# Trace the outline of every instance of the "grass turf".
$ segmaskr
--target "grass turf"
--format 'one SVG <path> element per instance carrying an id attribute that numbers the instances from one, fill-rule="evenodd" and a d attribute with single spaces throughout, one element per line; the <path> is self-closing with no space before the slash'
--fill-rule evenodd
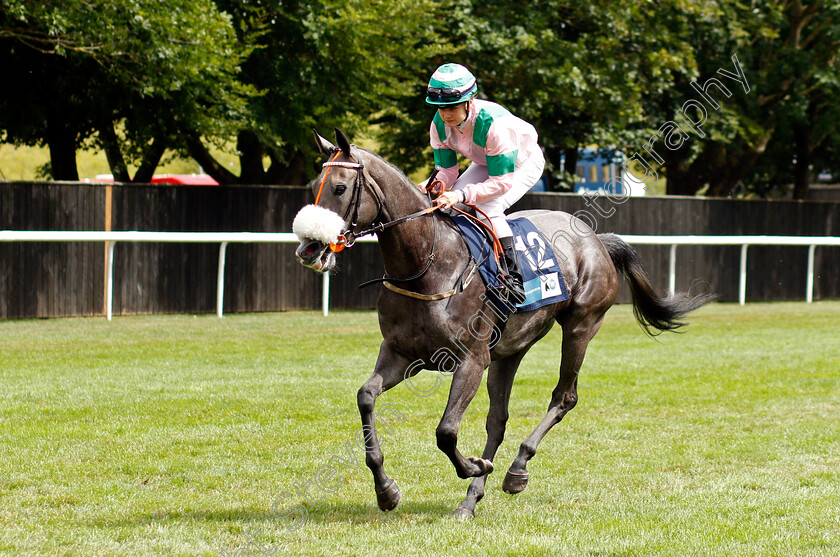
<path id="1" fill-rule="evenodd" d="M 500 482 L 520 443 L 542 417 L 558 376 L 560 328 L 536 345 L 523 362 L 514 388 L 507 434 L 475 519 L 465 523 L 449 518 L 468 487 L 435 445 L 434 431 L 445 404 L 449 380 L 423 399 L 401 385 L 381 397 L 378 405 L 391 404 L 383 447 L 387 472 L 399 482 L 403 498 L 397 510 L 384 514 L 376 508 L 372 480 L 354 440 L 359 424 L 354 395 L 373 367 L 380 339 L 375 313 L 301 313 L 213 316 L 158 316 L 10 321 L 0 323 L 0 553 L 19 555 L 459 555 L 840 555 L 840 340 L 840 302 L 712 305 L 695 313 L 685 334 L 646 338 L 634 323 L 629 305 L 613 307 L 591 346 L 580 377 L 578 406 L 545 438 L 531 464 L 529 489 L 514 497 L 501 492 Z M 465 455 L 478 455 L 483 447 L 487 396 L 482 386 L 462 424 L 459 446 Z M 433 390 L 437 375 L 424 371 L 417 387 Z M 313 487 L 319 479 L 332 493 Z"/>

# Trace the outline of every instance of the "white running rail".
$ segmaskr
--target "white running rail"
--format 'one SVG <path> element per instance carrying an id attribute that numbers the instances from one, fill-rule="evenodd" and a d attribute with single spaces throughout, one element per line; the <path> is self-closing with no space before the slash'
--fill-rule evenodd
<path id="1" fill-rule="evenodd" d="M 298 237 L 292 233 L 213 232 L 154 232 L 132 231 L 34 231 L 0 230 L 0 242 L 106 242 L 106 318 L 112 321 L 114 247 L 119 242 L 209 243 L 220 244 L 217 280 L 217 316 L 223 317 L 225 259 L 226 249 L 229 243 L 298 243 Z M 676 248 L 680 245 L 741 245 L 739 292 L 739 303 L 744 306 L 746 297 L 747 261 L 747 248 L 752 245 L 795 246 L 808 246 L 806 301 L 810 303 L 813 299 L 814 269 L 814 255 L 816 246 L 840 246 L 840 237 L 788 236 L 714 236 L 674 235 L 670 236 L 618 235 L 627 243 L 639 245 L 670 245 L 669 278 L 669 292 L 674 293 L 676 278 Z M 324 316 L 329 314 L 329 274 L 324 273 L 322 284 L 322 309 Z M 376 242 L 376 237 L 368 237 L 357 240 L 361 242 Z"/>
<path id="2" fill-rule="evenodd" d="M 808 252 L 806 283 L 806 302 L 811 303 L 813 299 L 814 271 L 814 258 L 816 246 L 840 246 L 840 237 L 796 236 L 747 236 L 743 235 L 733 236 L 720 236 L 664 235 L 655 236 L 649 235 L 618 235 L 629 244 L 670 245 L 669 274 L 669 293 L 675 293 L 675 282 L 676 250 L 678 245 L 741 245 L 739 280 L 739 304 L 744 306 L 746 298 L 747 266 L 747 253 L 748 247 L 753 245 L 774 246 L 809 246 Z"/>

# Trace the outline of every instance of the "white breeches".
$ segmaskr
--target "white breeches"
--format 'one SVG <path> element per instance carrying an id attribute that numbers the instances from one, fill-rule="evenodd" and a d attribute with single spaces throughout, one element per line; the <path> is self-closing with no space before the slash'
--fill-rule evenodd
<path id="1" fill-rule="evenodd" d="M 514 185 L 505 193 L 491 200 L 477 204 L 477 207 L 487 214 L 494 228 L 496 235 L 500 238 L 512 236 L 512 232 L 504 216 L 504 211 L 514 204 L 530 190 L 542 176 L 545 164 L 544 157 L 540 149 L 536 149 L 533 155 L 520 166 L 514 170 Z M 473 162 L 459 177 L 453 186 L 451 191 L 456 191 L 468 185 L 485 181 L 489 179 L 487 167 Z M 479 213 L 477 216 L 484 220 L 484 216 Z"/>

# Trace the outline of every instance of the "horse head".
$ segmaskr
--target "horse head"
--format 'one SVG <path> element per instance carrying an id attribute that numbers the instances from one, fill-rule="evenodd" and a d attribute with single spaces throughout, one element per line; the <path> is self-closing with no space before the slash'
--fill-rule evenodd
<path id="1" fill-rule="evenodd" d="M 296 216 L 293 223 L 293 231 L 301 242 L 296 250 L 296 256 L 303 265 L 319 272 L 329 272 L 335 265 L 335 253 L 353 244 L 358 233 L 378 218 L 382 208 L 382 195 L 365 165 L 371 158 L 369 153 L 353 146 L 342 131 L 335 129 L 337 147 L 316 132 L 316 141 L 322 153 L 329 157 L 320 174 L 310 185 L 316 199 L 315 203 L 303 207 Z"/>

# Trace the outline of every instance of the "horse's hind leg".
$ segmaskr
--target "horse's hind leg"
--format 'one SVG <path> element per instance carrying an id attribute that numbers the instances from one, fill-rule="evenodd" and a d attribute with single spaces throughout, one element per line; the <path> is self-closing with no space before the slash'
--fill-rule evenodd
<path id="1" fill-rule="evenodd" d="M 503 441 L 506 425 L 509 415 L 509 401 L 514 378 L 519 365 L 527 350 L 527 348 L 518 353 L 493 363 L 490 367 L 488 373 L 487 387 L 490 404 L 486 421 L 487 441 L 481 457 L 492 462 L 499 447 Z M 488 475 L 486 474 L 473 479 L 468 489 L 466 497 L 456 510 L 454 514 L 459 517 L 466 518 L 473 516 L 477 504 L 485 494 L 485 486 Z"/>
<path id="2" fill-rule="evenodd" d="M 362 424 L 366 456 L 366 463 L 373 474 L 378 505 L 382 511 L 392 510 L 398 505 L 401 495 L 395 480 L 391 479 L 386 473 L 384 467 L 384 457 L 382 453 L 376 431 L 375 403 L 379 395 L 397 385 L 405 379 L 406 373 L 413 375 L 409 361 L 394 352 L 383 341 L 374 371 L 371 376 L 358 391 L 357 398 Z"/>
<path id="3" fill-rule="evenodd" d="M 528 438 L 521 444 L 519 453 L 507 472 L 502 485 L 504 491 L 512 494 L 521 492 L 526 488 L 529 475 L 526 469 L 527 462 L 535 455 L 539 443 L 552 427 L 558 423 L 577 404 L 577 381 L 578 373 L 583 362 L 587 346 L 602 325 L 604 313 L 594 315 L 586 315 L 579 319 L 571 318 L 569 322 L 561 322 L 563 329 L 562 354 L 558 384 L 553 392 L 547 413 Z"/>

